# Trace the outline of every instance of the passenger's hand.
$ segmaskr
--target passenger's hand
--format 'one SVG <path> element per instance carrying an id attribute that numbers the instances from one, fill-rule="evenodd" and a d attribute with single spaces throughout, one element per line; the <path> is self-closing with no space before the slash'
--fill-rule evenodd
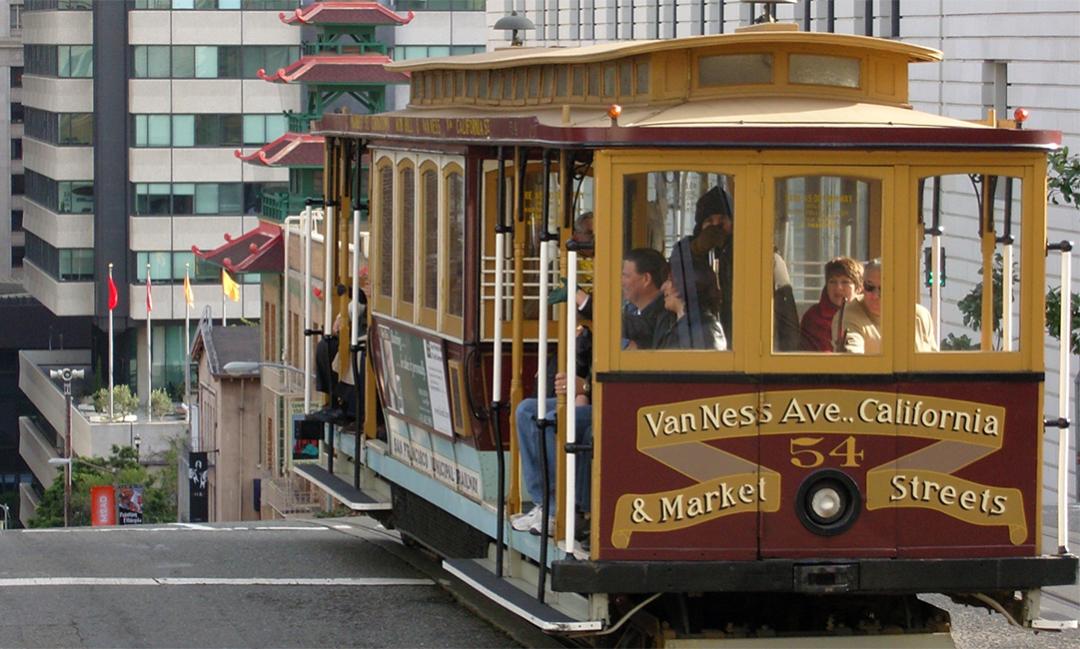
<path id="1" fill-rule="evenodd" d="M 556 374 L 554 385 L 555 389 L 555 393 L 558 395 L 565 395 L 567 383 L 566 382 L 566 373 L 560 372 Z"/>

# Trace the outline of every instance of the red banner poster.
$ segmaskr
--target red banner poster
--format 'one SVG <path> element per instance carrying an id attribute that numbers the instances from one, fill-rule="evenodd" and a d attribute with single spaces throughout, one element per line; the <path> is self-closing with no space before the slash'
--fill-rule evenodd
<path id="1" fill-rule="evenodd" d="M 117 524 L 116 513 L 116 508 L 115 491 L 113 486 L 96 486 L 91 488 L 91 518 L 93 526 L 111 526 Z"/>

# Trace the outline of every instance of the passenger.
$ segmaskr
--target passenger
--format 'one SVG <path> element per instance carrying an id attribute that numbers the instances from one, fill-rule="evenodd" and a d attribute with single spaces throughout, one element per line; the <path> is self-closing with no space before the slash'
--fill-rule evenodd
<path id="1" fill-rule="evenodd" d="M 862 292 L 863 272 L 862 265 L 857 261 L 848 257 L 836 257 L 825 264 L 824 273 L 826 284 L 822 289 L 819 302 L 808 309 L 801 321 L 801 349 L 805 351 L 833 352 L 833 339 L 831 333 L 832 319 L 844 303 L 853 300 L 856 294 Z"/>
<path id="2" fill-rule="evenodd" d="M 833 317 L 831 326 L 832 338 L 835 351 L 865 354 L 880 354 L 882 347 L 882 342 L 880 330 L 881 304 L 881 267 L 879 259 L 866 263 L 862 288 L 853 299 L 840 307 Z"/>
<path id="3" fill-rule="evenodd" d="M 682 268 L 673 265 L 669 276 L 662 286 L 666 313 L 658 322 L 653 344 L 654 349 L 705 349 L 723 351 L 727 349 L 726 334 L 715 316 L 718 305 L 719 292 L 711 275 L 704 269 L 691 267 L 687 276 Z"/>
<path id="4" fill-rule="evenodd" d="M 652 348 L 658 321 L 665 313 L 663 293 L 660 289 L 664 280 L 669 274 L 669 267 L 667 262 L 659 252 L 650 248 L 636 248 L 625 254 L 621 275 L 621 287 L 625 302 L 622 315 L 623 345 L 624 349 L 648 349 Z"/>
<path id="5" fill-rule="evenodd" d="M 862 293 L 837 312 L 833 319 L 832 330 L 836 351 L 844 351 L 854 353 L 876 354 L 881 352 L 882 342 L 880 330 L 881 316 L 881 261 L 875 259 L 866 264 Z M 915 304 L 915 350 L 921 352 L 931 352 L 939 350 L 929 310 L 919 304 Z"/>

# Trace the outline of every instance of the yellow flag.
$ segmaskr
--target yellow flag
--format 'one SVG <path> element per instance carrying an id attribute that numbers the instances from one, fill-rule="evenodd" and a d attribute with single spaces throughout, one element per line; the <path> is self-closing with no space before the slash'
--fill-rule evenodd
<path id="1" fill-rule="evenodd" d="M 240 300 L 239 285 L 235 280 L 233 280 L 227 271 L 223 268 L 222 273 L 222 286 L 224 295 L 232 301 L 237 302 Z"/>
<path id="2" fill-rule="evenodd" d="M 194 306 L 194 297 L 192 288 L 190 282 L 189 277 L 186 273 L 185 275 L 183 287 L 185 300 L 187 306 L 190 307 Z"/>

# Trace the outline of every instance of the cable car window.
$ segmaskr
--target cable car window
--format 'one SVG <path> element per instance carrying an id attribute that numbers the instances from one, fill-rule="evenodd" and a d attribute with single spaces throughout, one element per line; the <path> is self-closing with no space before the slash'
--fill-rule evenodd
<path id="1" fill-rule="evenodd" d="M 860 88 L 860 60 L 852 58 L 820 55 L 800 54 L 792 53 L 789 58 L 789 82 L 795 84 L 803 84 L 822 85 L 855 88 Z"/>
<path id="2" fill-rule="evenodd" d="M 703 56 L 698 59 L 698 82 L 700 86 L 712 86 L 758 84 L 767 84 L 772 82 L 773 60 L 773 54 L 746 54 Z"/>
<path id="3" fill-rule="evenodd" d="M 613 63 L 604 67 L 603 73 L 604 75 L 604 96 L 608 98 L 614 98 L 616 95 L 616 69 Z"/>
<path id="4" fill-rule="evenodd" d="M 629 61 L 624 61 L 619 64 L 619 89 L 618 94 L 622 97 L 630 97 L 633 93 L 633 64 Z"/>
<path id="5" fill-rule="evenodd" d="M 453 171 L 446 176 L 446 188 L 447 220 L 449 236 L 448 250 L 449 256 L 448 281 L 449 293 L 447 311 L 451 316 L 462 317 L 464 309 L 464 283 L 461 279 L 464 275 L 465 234 L 464 183 L 463 174 L 459 171 Z"/>
<path id="6" fill-rule="evenodd" d="M 551 66 L 542 66 L 541 78 L 540 97 L 543 98 L 550 98 L 553 92 L 554 68 Z"/>
<path id="7" fill-rule="evenodd" d="M 502 99 L 509 99 L 513 98 L 513 72 L 508 70 L 501 73 L 502 89 Z"/>
<path id="8" fill-rule="evenodd" d="M 455 75 L 455 97 L 462 97 L 466 95 L 466 79 L 464 71 L 458 71 Z"/>
<path id="9" fill-rule="evenodd" d="M 572 96 L 581 97 L 585 95 L 585 86 L 586 68 L 583 66 L 573 66 Z"/>
<path id="10" fill-rule="evenodd" d="M 591 64 L 588 69 L 589 75 L 589 84 L 588 93 L 590 97 L 599 97 L 601 93 L 601 77 L 602 71 L 599 64 Z"/>
<path id="11" fill-rule="evenodd" d="M 415 201 L 415 170 L 410 161 L 400 168 L 401 238 L 401 268 L 399 272 L 401 279 L 401 289 L 400 300 L 406 304 L 412 304 L 415 287 L 415 274 L 412 262 L 414 258 L 416 218 Z"/>
<path id="12" fill-rule="evenodd" d="M 379 247 L 378 251 L 379 269 L 379 294 L 390 298 L 393 294 L 392 286 L 394 273 L 393 264 L 394 255 L 393 238 L 393 169 L 388 162 L 378 169 L 379 176 L 378 193 L 379 217 Z"/>
<path id="13" fill-rule="evenodd" d="M 490 74 L 488 70 L 483 70 L 478 73 L 478 80 L 477 97 L 480 99 L 487 99 L 490 79 L 489 80 Z"/>
<path id="14" fill-rule="evenodd" d="M 1020 274 L 1021 250 L 1022 182 L 1019 178 L 979 174 L 953 174 L 922 178 L 919 184 L 919 209 L 924 230 L 920 255 L 914 266 L 918 271 L 919 301 L 917 307 L 923 317 L 916 321 L 916 352 L 949 351 L 1014 352 L 1020 350 L 1021 318 L 1021 291 Z"/>
<path id="15" fill-rule="evenodd" d="M 884 269 L 881 263 L 881 180 L 847 176 L 813 175 L 781 178 L 775 181 L 775 207 L 773 265 L 773 352 L 845 352 L 871 354 L 881 354 L 881 275 Z"/>
<path id="16" fill-rule="evenodd" d="M 423 278 L 422 285 L 423 294 L 422 305 L 425 309 L 437 309 L 438 277 L 437 271 L 438 263 L 438 175 L 434 167 L 423 169 L 421 176 L 421 189 L 424 249 L 422 253 L 423 258 L 422 265 Z"/>
<path id="17" fill-rule="evenodd" d="M 685 171 L 657 171 L 625 176 L 623 209 L 626 237 L 621 275 L 622 303 L 622 347 L 629 350 L 652 349 L 729 350 L 733 340 L 732 322 L 734 211 L 733 177 L 728 175 Z"/>
<path id="18" fill-rule="evenodd" d="M 526 86 L 526 69 L 519 69 L 515 71 L 514 78 L 514 83 L 515 91 L 514 98 L 518 100 L 522 100 L 525 98 Z"/>
<path id="19" fill-rule="evenodd" d="M 491 99 L 497 101 L 501 99 L 502 95 L 503 81 L 503 73 L 500 71 L 491 72 Z"/>
<path id="20" fill-rule="evenodd" d="M 555 95 L 558 97 L 567 97 L 567 90 L 569 70 L 566 66 L 559 66 L 556 70 L 556 82 Z"/>
<path id="21" fill-rule="evenodd" d="M 644 59 L 637 63 L 637 71 L 636 88 L 635 92 L 638 94 L 647 94 L 649 91 L 649 66 L 648 59 Z"/>
<path id="22" fill-rule="evenodd" d="M 535 67 L 528 70 L 528 99 L 537 99 L 540 94 L 540 69 Z"/>

